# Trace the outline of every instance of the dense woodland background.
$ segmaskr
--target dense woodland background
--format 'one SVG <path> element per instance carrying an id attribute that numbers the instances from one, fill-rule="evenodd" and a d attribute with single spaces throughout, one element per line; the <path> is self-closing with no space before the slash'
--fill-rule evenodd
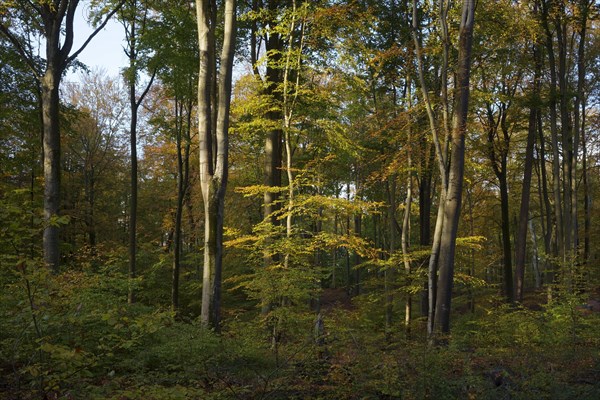
<path id="1" fill-rule="evenodd" d="M 22 1 L 0 1 L 0 387 L 0 397 L 10 399 L 209 399 L 216 398 L 481 399 L 600 399 L 600 224 L 600 34 L 600 4 L 596 0 L 376 1 L 224 0 Z M 79 63 L 73 43 L 75 15 L 83 15 L 99 31 L 109 18 L 120 22 L 126 41 L 114 44 L 114 52 L 125 51 L 128 62 L 117 77 Z M 77 71 L 77 78 L 65 78 L 67 71 Z"/>

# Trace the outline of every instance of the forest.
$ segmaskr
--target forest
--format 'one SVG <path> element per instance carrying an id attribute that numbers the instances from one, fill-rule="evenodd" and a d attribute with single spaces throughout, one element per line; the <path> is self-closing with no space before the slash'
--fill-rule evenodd
<path id="1" fill-rule="evenodd" d="M 599 399 L 600 393 L 600 248 L 600 128 L 600 0 L 1 0 L 0 11 L 0 399 Z M 109 21 L 122 32 L 124 40 L 110 45 L 125 61 L 117 75 L 80 61 L 81 52 L 93 50 Z M 83 19 L 90 29 L 84 33 L 75 21 Z"/>

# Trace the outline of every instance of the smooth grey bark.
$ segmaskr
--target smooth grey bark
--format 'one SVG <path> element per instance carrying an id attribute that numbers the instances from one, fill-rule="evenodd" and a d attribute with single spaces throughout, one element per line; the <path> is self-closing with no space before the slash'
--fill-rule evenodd
<path id="1" fill-rule="evenodd" d="M 231 96 L 233 59 L 235 45 L 236 7 L 236 0 L 226 0 L 224 14 L 224 34 L 218 76 L 214 75 L 216 68 L 216 40 L 215 35 L 217 6 L 215 0 L 196 0 L 199 48 L 200 54 L 198 88 L 199 154 L 199 173 L 205 216 L 204 249 L 201 322 L 204 327 L 211 327 L 218 332 L 220 328 L 221 290 L 223 243 L 224 200 L 228 176 L 228 144 L 229 112 Z M 217 95 L 213 96 L 213 85 L 216 79 Z"/>
<path id="2" fill-rule="evenodd" d="M 447 19 L 449 4 L 445 1 L 440 2 L 440 19 L 443 48 L 441 95 L 442 121 L 438 123 L 432 107 L 424 77 L 420 42 L 417 34 L 419 27 L 416 1 L 413 0 L 413 38 L 418 69 L 418 74 L 422 97 L 426 107 L 439 167 L 441 180 L 440 200 L 429 265 L 428 278 L 429 303 L 428 332 L 430 336 L 435 332 L 447 333 L 449 329 L 450 313 L 454 268 L 455 245 L 462 198 L 462 182 L 464 171 L 464 151 L 469 95 L 471 52 L 475 3 L 471 0 L 464 0 L 462 9 L 458 48 L 458 62 L 455 81 L 455 102 L 453 111 L 452 132 L 448 135 L 449 127 L 448 96 L 447 89 L 448 85 L 446 73 L 448 64 L 449 46 Z M 440 141 L 438 124 L 446 134 L 444 146 Z M 447 155 L 449 146 L 452 154 Z"/>
<path id="3" fill-rule="evenodd" d="M 444 217 L 439 254 L 439 269 L 434 326 L 434 331 L 441 333 L 448 333 L 450 329 L 450 316 L 454 270 L 454 262 L 457 232 L 461 208 L 464 168 L 465 144 L 470 88 L 471 51 L 472 45 L 475 4 L 474 0 L 464 0 L 462 8 L 458 47 L 458 63 L 456 71 L 456 93 L 452 124 L 450 165 L 449 169 L 448 186 L 444 207 Z"/>
<path id="4" fill-rule="evenodd" d="M 448 168 L 447 139 L 443 147 L 440 140 L 440 130 L 447 132 L 447 98 L 443 102 L 443 130 L 438 127 L 439 123 L 436 118 L 425 79 L 420 39 L 418 35 L 419 29 L 417 2 L 413 0 L 412 27 L 412 34 L 414 45 L 415 57 L 417 62 L 419 83 L 422 99 L 426 108 L 431 133 L 440 175 L 441 185 L 436 222 L 433 237 L 432 250 L 429 258 L 427 287 L 428 291 L 428 321 L 427 325 L 428 335 L 432 335 L 433 331 L 436 307 L 439 253 L 444 219 L 444 208 L 448 185 Z M 448 57 L 447 24 L 445 20 L 447 13 L 447 6 L 445 1 L 440 1 L 440 16 L 444 46 L 443 59 L 441 68 L 444 72 L 448 66 Z M 447 85 L 447 77 L 445 71 L 441 77 L 442 97 L 447 96 L 447 89 L 443 88 Z"/>

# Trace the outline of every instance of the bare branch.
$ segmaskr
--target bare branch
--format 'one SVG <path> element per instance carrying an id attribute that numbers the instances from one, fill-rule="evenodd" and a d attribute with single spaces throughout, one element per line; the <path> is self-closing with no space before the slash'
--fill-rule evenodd
<path id="1" fill-rule="evenodd" d="M 150 80 L 146 86 L 143 92 L 135 103 L 136 109 L 143 101 L 143 100 L 149 91 L 152 85 L 157 73 L 157 68 L 154 68 Z"/>
<path id="2" fill-rule="evenodd" d="M 126 0 L 121 0 L 117 5 L 106 17 L 103 21 L 86 40 L 79 49 L 72 54 L 66 61 L 66 66 L 75 60 L 78 56 L 87 46 L 91 41 L 106 25 L 112 16 L 118 12 L 124 4 Z"/>

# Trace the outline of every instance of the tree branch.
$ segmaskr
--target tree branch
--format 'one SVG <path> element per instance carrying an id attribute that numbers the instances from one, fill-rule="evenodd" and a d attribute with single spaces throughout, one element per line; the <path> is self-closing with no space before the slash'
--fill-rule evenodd
<path id="1" fill-rule="evenodd" d="M 74 52 L 71 56 L 66 59 L 66 65 L 67 65 L 74 61 L 78 56 L 87 46 L 91 41 L 106 25 L 112 16 L 118 12 L 124 4 L 126 0 L 121 0 L 117 5 L 106 17 L 103 21 L 86 40 L 78 50 Z"/>
<path id="2" fill-rule="evenodd" d="M 18 54 L 21 56 L 23 60 L 31 70 L 35 78 L 39 81 L 41 77 L 32 56 L 26 51 L 22 44 L 19 40 L 4 24 L 0 24 L 0 31 L 11 43 L 14 47 Z"/>
<path id="3" fill-rule="evenodd" d="M 136 109 L 143 101 L 143 100 L 149 91 L 149 90 L 152 85 L 157 73 L 157 68 L 154 68 L 150 80 L 146 86 L 143 92 L 135 103 Z"/>

